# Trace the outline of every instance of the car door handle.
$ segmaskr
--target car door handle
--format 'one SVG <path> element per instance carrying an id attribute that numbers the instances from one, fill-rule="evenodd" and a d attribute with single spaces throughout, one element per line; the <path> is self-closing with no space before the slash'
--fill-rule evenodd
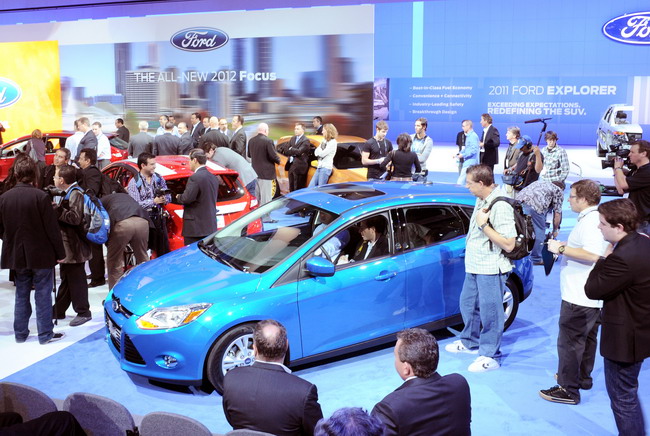
<path id="1" fill-rule="evenodd" d="M 375 277 L 375 280 L 382 281 L 386 281 L 396 276 L 397 274 L 397 272 L 386 272 L 388 273 L 381 274 Z"/>

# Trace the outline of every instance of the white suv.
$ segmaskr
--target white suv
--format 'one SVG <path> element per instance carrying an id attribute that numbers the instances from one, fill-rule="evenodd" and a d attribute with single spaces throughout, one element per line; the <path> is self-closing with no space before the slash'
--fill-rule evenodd
<path id="1" fill-rule="evenodd" d="M 622 145 L 626 148 L 630 148 L 628 144 L 642 138 L 643 130 L 639 124 L 632 124 L 632 114 L 634 110 L 633 106 L 622 104 L 614 104 L 609 106 L 600 120 L 597 131 L 597 152 L 598 156 L 603 157 L 608 152 L 612 151 L 610 145 Z"/>

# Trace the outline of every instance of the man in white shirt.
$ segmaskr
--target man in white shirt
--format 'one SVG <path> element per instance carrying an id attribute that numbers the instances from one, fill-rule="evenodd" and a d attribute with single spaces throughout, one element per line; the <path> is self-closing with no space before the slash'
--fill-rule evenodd
<path id="1" fill-rule="evenodd" d="M 98 142 L 97 151 L 97 165 L 100 170 L 107 166 L 110 162 L 111 154 L 111 148 L 110 143 L 107 137 L 103 134 L 102 130 L 102 126 L 100 122 L 94 122 L 92 125 L 92 130 L 96 137 Z"/>
<path id="2" fill-rule="evenodd" d="M 77 150 L 79 142 L 84 135 L 84 132 L 80 131 L 79 126 L 79 121 L 77 118 L 74 122 L 74 134 L 67 139 L 65 143 L 65 148 L 70 149 L 70 153 L 73 158 L 77 156 Z"/>
<path id="3" fill-rule="evenodd" d="M 588 299 L 583 288 L 594 265 L 604 253 L 608 245 L 598 228 L 599 216 L 597 209 L 601 196 L 599 185 L 592 180 L 584 179 L 572 184 L 569 200 L 572 210 L 579 214 L 576 225 L 571 232 L 567 242 L 548 240 L 548 248 L 552 253 L 563 255 L 561 275 L 561 292 L 562 298 L 557 346 L 558 350 L 558 360 L 557 385 L 549 389 L 540 391 L 540 396 L 549 401 L 565 404 L 577 404 L 581 401 L 579 389 L 590 389 L 592 385 L 591 372 L 594 366 L 599 320 L 602 301 Z"/>
<path id="4" fill-rule="evenodd" d="M 433 141 L 427 134 L 428 122 L 426 118 L 418 118 L 415 122 L 414 129 L 415 127 L 415 133 L 411 135 L 412 143 L 411 150 L 417 154 L 421 167 L 422 171 L 424 175 L 414 175 L 413 181 L 418 181 L 425 182 L 427 179 L 428 168 L 427 170 L 427 161 L 432 150 L 433 145 Z"/>

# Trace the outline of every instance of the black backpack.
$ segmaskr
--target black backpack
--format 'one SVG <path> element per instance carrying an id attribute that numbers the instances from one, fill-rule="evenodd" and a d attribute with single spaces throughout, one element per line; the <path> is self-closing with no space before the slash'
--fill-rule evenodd
<path id="1" fill-rule="evenodd" d="M 534 227 L 530 216 L 524 213 L 522 203 L 509 197 L 501 196 L 493 200 L 487 209 L 489 211 L 497 201 L 506 201 L 513 209 L 516 232 L 515 247 L 511 252 L 501 251 L 506 258 L 513 260 L 518 260 L 528 256 L 534 247 L 535 237 Z M 492 247 L 492 241 L 490 243 Z"/>

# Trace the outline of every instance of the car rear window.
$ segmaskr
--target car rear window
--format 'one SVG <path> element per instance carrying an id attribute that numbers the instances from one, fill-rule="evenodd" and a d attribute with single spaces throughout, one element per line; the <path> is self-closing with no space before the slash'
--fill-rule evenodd
<path id="1" fill-rule="evenodd" d="M 112 146 L 121 150 L 127 150 L 128 148 L 128 143 L 121 139 L 117 137 L 112 137 L 109 141 Z"/>
<path id="2" fill-rule="evenodd" d="M 340 170 L 343 169 L 360 168 L 362 167 L 361 158 L 361 147 L 363 143 L 356 143 L 338 143 L 336 153 L 334 157 L 334 167 Z"/>
<path id="3" fill-rule="evenodd" d="M 229 201 L 241 198 L 244 194 L 244 190 L 238 180 L 236 175 L 230 175 L 226 174 L 224 175 L 215 175 L 219 182 L 218 201 Z M 178 178 L 174 179 L 169 179 L 165 181 L 169 189 L 174 193 L 173 198 L 173 202 L 176 203 L 176 195 L 184 193 L 188 178 Z"/>

